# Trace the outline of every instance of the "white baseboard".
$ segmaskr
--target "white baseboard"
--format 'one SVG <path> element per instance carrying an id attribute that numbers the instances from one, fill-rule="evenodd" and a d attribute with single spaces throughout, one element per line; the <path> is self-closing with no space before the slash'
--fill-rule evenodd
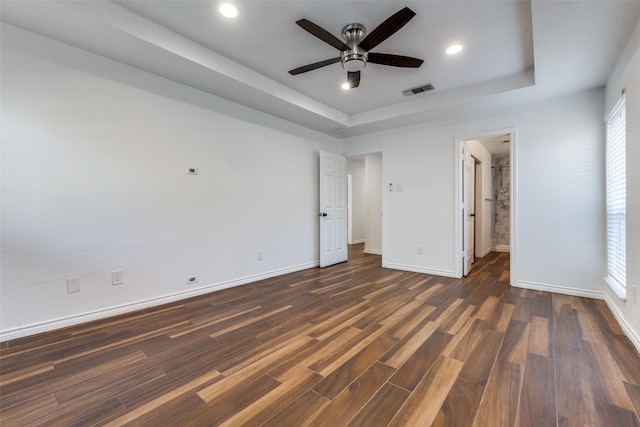
<path id="1" fill-rule="evenodd" d="M 636 349 L 639 355 L 640 353 L 640 335 L 638 335 L 627 321 L 616 305 L 611 299 L 608 293 L 605 292 L 604 299 L 611 312 L 612 312 L 618 323 Z"/>
<path id="2" fill-rule="evenodd" d="M 282 275 L 319 266 L 319 261 L 276 270 L 209 285 L 163 296 L 93 311 L 43 322 L 18 327 L 0 332 L 0 342 L 11 340 L 54 330 L 139 310 L 201 295 Z"/>
<path id="3" fill-rule="evenodd" d="M 382 255 L 382 250 L 377 249 L 373 249 L 367 248 L 365 246 L 364 253 L 378 255 Z"/>
<path id="4" fill-rule="evenodd" d="M 590 291 L 578 288 L 539 283 L 535 282 L 521 281 L 517 281 L 511 284 L 511 285 L 515 287 L 549 292 L 596 299 L 604 300 L 604 293 L 597 291 Z"/>
<path id="5" fill-rule="evenodd" d="M 497 245 L 494 249 L 495 252 L 506 252 L 506 253 L 510 252 L 510 246 L 508 245 Z"/>
<path id="6" fill-rule="evenodd" d="M 618 323 L 637 351 L 640 355 L 640 337 L 630 325 L 606 292 L 592 291 L 570 287 L 545 284 L 532 282 L 519 281 L 511 284 L 512 286 L 521 288 L 545 291 L 550 292 L 588 298 L 604 300 Z"/>
<path id="7" fill-rule="evenodd" d="M 491 254 L 491 248 L 490 248 L 486 249 L 487 250 L 481 252 L 480 254 L 476 254 L 477 257 L 481 257 L 480 258 L 485 256 L 489 254 L 490 252 Z"/>
<path id="8" fill-rule="evenodd" d="M 385 262 L 387 263 L 383 263 L 383 267 L 393 269 L 408 271 L 433 275 L 447 277 L 458 278 L 459 276 L 453 271 L 426 268 L 415 266 L 401 264 L 391 263 Z"/>
<path id="9" fill-rule="evenodd" d="M 365 239 L 353 239 L 351 244 L 358 244 L 365 243 Z"/>
<path id="10" fill-rule="evenodd" d="M 11 340 L 105 318 L 193 297 L 282 275 L 319 266 L 319 261 L 309 263 L 245 277 L 159 297 L 71 316 L 19 327 L 0 332 L 0 342 Z M 604 300 L 625 333 L 640 354 L 640 337 L 629 324 L 617 307 L 606 293 L 570 287 L 524 281 L 518 281 L 511 284 L 515 287 Z M 392 263 L 384 263 L 382 267 L 387 268 L 454 278 L 458 277 L 454 271 L 431 269 L 414 266 Z"/>

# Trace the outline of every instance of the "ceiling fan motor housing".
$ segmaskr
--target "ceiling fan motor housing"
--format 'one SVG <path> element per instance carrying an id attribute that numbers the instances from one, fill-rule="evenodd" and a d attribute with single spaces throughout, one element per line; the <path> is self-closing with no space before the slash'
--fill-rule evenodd
<path id="1" fill-rule="evenodd" d="M 366 51 L 357 45 L 363 40 L 366 33 L 366 29 L 364 25 L 356 23 L 343 27 L 342 35 L 350 49 L 341 52 L 341 65 L 344 70 L 351 72 L 359 71 L 366 67 L 367 61 L 367 51 Z"/>

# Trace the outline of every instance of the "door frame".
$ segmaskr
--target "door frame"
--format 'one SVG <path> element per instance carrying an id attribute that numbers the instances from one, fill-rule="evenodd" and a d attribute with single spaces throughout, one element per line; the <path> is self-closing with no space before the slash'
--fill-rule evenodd
<path id="1" fill-rule="evenodd" d="M 352 213 L 353 213 L 352 209 L 353 203 L 353 195 L 352 174 L 347 173 L 347 230 L 347 244 L 353 244 L 353 217 Z M 348 163 L 348 157 L 347 160 Z"/>
<path id="2" fill-rule="evenodd" d="M 455 157 L 454 177 L 455 187 L 455 204 L 454 208 L 455 216 L 454 226 L 455 252 L 455 269 L 456 277 L 460 278 L 463 277 L 463 245 L 462 241 L 463 237 L 462 228 L 463 224 L 462 187 L 465 183 L 462 179 L 462 166 L 463 152 L 465 141 L 470 140 L 488 138 L 508 134 L 510 135 L 510 176 L 511 182 L 510 205 L 510 281 L 511 285 L 516 282 L 517 274 L 517 258 L 515 254 L 517 250 L 518 219 L 517 184 L 517 128 L 512 127 L 485 131 L 471 132 L 467 134 L 459 135 L 454 137 Z"/>
<path id="3" fill-rule="evenodd" d="M 381 191 L 382 197 L 381 204 L 382 202 L 381 211 L 382 215 L 381 226 L 382 228 L 381 233 L 382 241 L 381 256 L 382 266 L 385 267 L 386 250 L 387 240 L 387 225 L 386 216 L 387 194 L 386 161 L 386 153 L 384 149 L 380 150 L 368 151 L 344 154 L 348 162 L 351 157 L 365 156 L 371 154 L 381 154 Z"/>

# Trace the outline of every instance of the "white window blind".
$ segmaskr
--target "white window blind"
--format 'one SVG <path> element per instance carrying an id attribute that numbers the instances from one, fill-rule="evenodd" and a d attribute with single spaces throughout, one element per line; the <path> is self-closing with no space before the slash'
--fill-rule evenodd
<path id="1" fill-rule="evenodd" d="M 626 117 L 625 98 L 624 93 L 610 113 L 606 121 L 606 210 L 607 232 L 607 281 L 618 296 L 626 299 Z"/>

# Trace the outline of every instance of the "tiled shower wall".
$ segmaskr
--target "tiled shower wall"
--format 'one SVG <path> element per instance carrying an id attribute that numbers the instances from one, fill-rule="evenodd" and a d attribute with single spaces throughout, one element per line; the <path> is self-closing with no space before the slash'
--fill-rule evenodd
<path id="1" fill-rule="evenodd" d="M 494 212 L 493 243 L 494 249 L 505 250 L 510 247 L 510 189 L 511 185 L 510 176 L 510 159 L 508 155 L 507 157 L 493 158 L 494 202 Z"/>

